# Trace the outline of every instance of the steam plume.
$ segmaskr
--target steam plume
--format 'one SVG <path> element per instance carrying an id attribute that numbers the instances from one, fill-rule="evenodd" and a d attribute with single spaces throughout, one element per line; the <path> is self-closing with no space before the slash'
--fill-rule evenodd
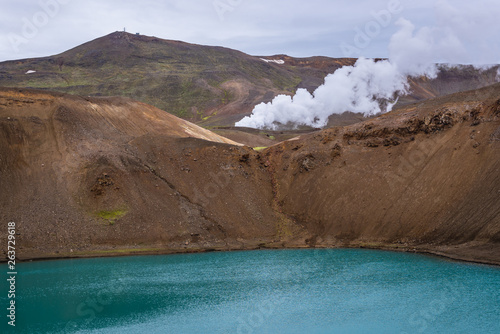
<path id="1" fill-rule="evenodd" d="M 350 111 L 368 116 L 390 111 L 398 97 L 408 93 L 408 77 L 426 76 L 432 78 L 436 77 L 438 73 L 437 63 L 473 63 L 471 55 L 467 52 L 468 47 L 477 43 L 479 35 L 483 30 L 476 27 L 477 34 L 472 33 L 472 27 L 466 33 L 457 22 L 468 22 L 469 18 L 462 15 L 446 1 L 439 1 L 436 6 L 436 15 L 441 18 L 440 25 L 433 27 L 424 27 L 418 30 L 410 21 L 403 19 L 396 21 L 399 30 L 392 36 L 389 47 L 389 59 L 380 61 L 361 58 L 352 66 L 346 66 L 327 76 L 323 85 L 319 87 L 311 94 L 306 89 L 298 89 L 295 96 L 279 95 L 270 102 L 257 105 L 250 116 L 244 118 L 234 125 L 244 127 L 277 129 L 280 124 L 305 125 L 316 127 L 323 127 L 327 124 L 329 116 Z M 457 36 L 465 36 L 463 41 Z"/>
<path id="2" fill-rule="evenodd" d="M 287 95 L 279 95 L 270 103 L 261 103 L 254 108 L 252 116 L 246 117 L 235 125 L 257 128 L 266 128 L 277 129 L 277 123 L 285 124 L 289 123 L 309 125 L 316 127 L 322 127 L 326 125 L 329 116 L 333 114 L 340 114 L 346 111 L 350 111 L 367 115 L 371 115 L 390 110 L 395 102 L 389 102 L 386 108 L 379 103 L 380 99 L 388 101 L 395 99 L 397 93 L 405 93 L 407 89 L 407 82 L 405 77 L 398 71 L 396 66 L 387 61 L 376 62 L 370 59 L 360 58 L 354 66 L 346 66 L 327 76 L 323 85 L 319 87 L 311 94 L 305 89 L 298 89 L 293 98 Z"/>

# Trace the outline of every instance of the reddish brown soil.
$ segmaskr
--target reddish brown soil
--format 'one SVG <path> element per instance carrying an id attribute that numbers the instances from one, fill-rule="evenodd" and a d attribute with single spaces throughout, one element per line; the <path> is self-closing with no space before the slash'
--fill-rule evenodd
<path id="1" fill-rule="evenodd" d="M 122 98 L 84 98 L 61 94 L 26 90 L 0 89 L 0 222 L 16 221 L 19 259 L 242 249 L 265 247 L 368 247 L 410 251 L 432 252 L 460 259 L 500 264 L 500 85 L 495 85 L 481 90 L 448 96 L 409 106 L 355 125 L 333 128 L 277 144 L 260 153 L 225 139 L 145 104 Z M 6 233 L 1 232 L 0 243 L 6 244 Z"/>
<path id="2" fill-rule="evenodd" d="M 307 241 L 312 245 L 329 245 L 334 244 L 401 247 L 407 249 L 424 249 L 462 258 L 488 260 L 500 263 L 500 85 L 495 85 L 486 89 L 444 97 L 407 107 L 365 122 L 346 127 L 329 129 L 317 134 L 302 136 L 300 140 L 285 142 L 266 151 L 265 154 L 275 168 L 280 191 L 278 200 L 283 210 L 297 221 L 305 222 L 313 237 Z"/>

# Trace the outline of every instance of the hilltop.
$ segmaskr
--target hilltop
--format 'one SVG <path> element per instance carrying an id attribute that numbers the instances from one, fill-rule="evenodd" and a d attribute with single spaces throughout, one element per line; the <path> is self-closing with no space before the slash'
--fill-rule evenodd
<path id="1" fill-rule="evenodd" d="M 324 71 L 332 71 L 351 61 L 331 61 L 321 70 L 303 67 L 285 67 L 233 50 L 221 47 L 203 46 L 122 32 L 115 32 L 55 56 L 43 58 L 0 63 L 0 86 L 11 87 L 24 87 L 53 90 L 80 95 L 99 96 L 123 96 L 130 97 L 155 106 L 175 115 L 191 120 L 200 121 L 210 116 L 249 113 L 255 104 L 270 100 L 279 93 L 292 93 L 300 84 L 314 86 L 321 84 Z M 30 70 L 37 72 L 28 75 L 24 74 Z"/>

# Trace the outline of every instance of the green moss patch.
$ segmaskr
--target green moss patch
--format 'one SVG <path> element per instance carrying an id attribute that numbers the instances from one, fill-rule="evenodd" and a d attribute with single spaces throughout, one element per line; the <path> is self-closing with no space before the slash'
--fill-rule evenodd
<path id="1" fill-rule="evenodd" d="M 112 225 L 116 222 L 115 221 L 121 218 L 127 214 L 127 210 L 116 210 L 112 211 L 102 211 L 96 212 L 96 216 L 105 220 L 111 225 Z"/>

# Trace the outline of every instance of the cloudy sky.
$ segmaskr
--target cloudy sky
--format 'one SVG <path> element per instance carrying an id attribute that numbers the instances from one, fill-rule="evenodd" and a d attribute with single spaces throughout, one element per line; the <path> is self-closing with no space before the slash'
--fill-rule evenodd
<path id="1" fill-rule="evenodd" d="M 208 45 L 218 45 L 240 50 L 253 55 L 287 54 L 298 57 L 321 55 L 335 57 L 387 57 L 391 37 L 398 29 L 397 20 L 404 17 L 415 26 L 415 34 L 419 36 L 418 41 L 439 44 L 439 50 L 447 49 L 460 56 L 455 59 L 440 59 L 442 52 L 436 52 L 436 61 L 458 61 L 466 63 L 500 63 L 499 30 L 496 23 L 500 15 L 500 2 L 496 0 L 439 0 L 353 0 L 347 1 L 331 0 L 101 0 L 3 0 L 0 15 L 0 61 L 54 55 L 86 42 L 124 28 L 129 32 Z"/>

